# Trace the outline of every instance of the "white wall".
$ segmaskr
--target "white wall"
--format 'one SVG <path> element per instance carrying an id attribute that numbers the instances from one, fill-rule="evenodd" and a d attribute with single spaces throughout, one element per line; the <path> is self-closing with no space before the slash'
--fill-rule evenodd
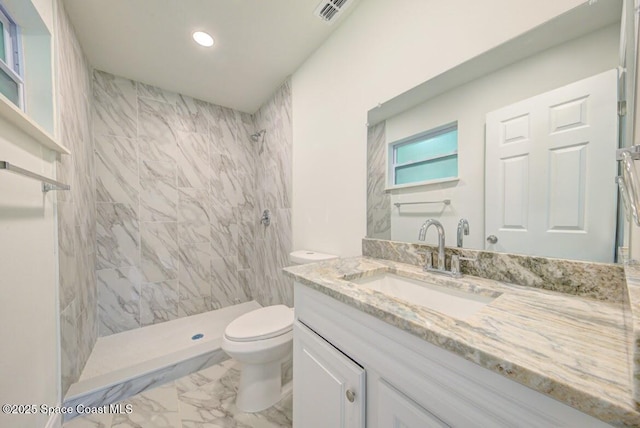
<path id="1" fill-rule="evenodd" d="M 545 21 L 580 4 L 582 0 L 542 0 L 534 2 L 524 0 L 448 1 L 424 0 L 361 0 L 352 13 L 330 38 L 307 60 L 293 76 L 293 247 L 311 249 L 346 256 L 361 255 L 361 240 L 366 234 L 366 130 L 367 111 L 380 102 L 385 101 L 454 66 L 540 24 Z"/>
<path id="2" fill-rule="evenodd" d="M 31 0 L 32 5 L 34 6 L 38 13 L 41 19 L 46 26 L 50 34 L 53 34 L 54 30 L 54 17 L 53 4 L 52 0 Z M 24 0 L 3 0 L 6 2 L 24 2 Z"/>
<path id="3" fill-rule="evenodd" d="M 45 404 L 52 406 L 59 404 L 58 309 L 57 279 L 56 198 L 55 192 L 42 193 L 40 182 L 2 171 L 0 176 L 0 288 L 3 294 L 0 304 L 0 340 L 4 351 L 0 360 L 0 402 L 12 404 Z M 52 5 L 51 0 L 6 0 L 2 2 L 26 27 L 25 51 L 30 48 L 34 79 L 41 79 L 36 86 L 41 93 L 34 93 L 32 117 L 48 130 L 53 131 L 51 59 Z M 55 177 L 55 154 L 0 117 L 0 159 L 48 177 Z M 47 423 L 48 417 L 42 414 L 26 415 L 8 415 L 1 413 L 0 427 L 41 427 Z M 45 56 L 34 51 L 41 49 Z"/>
<path id="4" fill-rule="evenodd" d="M 448 123 L 458 122 L 459 182 L 415 187 L 392 191 L 391 202 L 451 199 L 451 206 L 435 205 L 405 206 L 400 210 L 391 205 L 391 240 L 417 243 L 417 231 L 427 217 L 438 218 L 445 227 L 448 245 L 454 246 L 458 219 L 465 217 L 470 221 L 470 235 L 464 238 L 464 247 L 484 249 L 484 190 L 485 114 L 516 102 L 617 67 L 620 25 L 611 25 L 596 32 L 545 51 L 450 91 L 387 120 L 386 125 L 387 144 Z M 437 242 L 436 230 L 430 230 L 427 237 L 428 242 Z"/>
<path id="5" fill-rule="evenodd" d="M 0 362 L 0 403 L 25 404 L 30 403 L 56 405 L 58 398 L 59 373 L 58 369 L 57 286 L 57 261 L 55 233 L 55 191 L 43 195 L 40 182 L 4 171 L 0 173 L 0 278 L 2 294 L 0 301 L 0 342 L 3 350 Z M 56 174 L 51 152 L 0 118 L 0 160 L 6 160 L 31 171 L 51 177 Z M 43 426 L 48 418 L 44 415 L 6 415 L 2 413 L 0 417 L 0 427 L 30 427 Z"/>
<path id="6" fill-rule="evenodd" d="M 46 31 L 51 34 L 54 32 L 53 13 L 53 2 L 50 0 L 32 0 L 28 1 L 22 0 L 3 0 L 2 3 L 5 8 L 11 13 L 20 15 L 21 19 L 26 17 L 28 25 L 32 25 L 42 23 L 46 26 Z M 36 14 L 32 14 L 32 10 L 36 10 Z"/>

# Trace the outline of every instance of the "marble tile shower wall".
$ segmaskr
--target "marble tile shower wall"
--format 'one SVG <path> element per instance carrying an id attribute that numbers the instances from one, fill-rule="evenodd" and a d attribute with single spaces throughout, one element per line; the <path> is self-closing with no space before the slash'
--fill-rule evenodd
<path id="1" fill-rule="evenodd" d="M 57 176 L 60 181 L 71 184 L 71 192 L 57 192 L 58 217 L 60 330 L 61 340 L 61 379 L 63 396 L 71 384 L 77 381 L 97 339 L 97 294 L 95 269 L 96 247 L 95 241 L 96 227 L 93 142 L 91 136 L 91 69 L 82 51 L 61 1 L 56 1 L 56 41 L 59 139 L 70 149 L 72 155 L 61 155 L 57 161 Z"/>
<path id="2" fill-rule="evenodd" d="M 386 121 L 373 126 L 368 129 L 367 144 L 367 237 L 381 239 L 391 239 L 390 202 L 390 196 L 385 190 L 386 168 Z"/>
<path id="3" fill-rule="evenodd" d="M 202 312 L 250 300 L 253 281 L 254 235 L 259 218 L 256 214 L 256 150 L 250 138 L 255 128 L 250 115 L 98 71 L 93 74 L 97 215 L 97 268 L 100 335 L 107 335 Z"/>
<path id="4" fill-rule="evenodd" d="M 282 268 L 290 265 L 288 258 L 292 248 L 291 205 L 292 181 L 292 126 L 291 85 L 290 78 L 276 92 L 254 115 L 255 126 L 257 130 L 266 129 L 263 139 L 255 143 L 258 155 L 256 171 L 257 197 L 257 213 L 259 217 L 264 209 L 269 209 L 273 217 L 270 226 L 266 227 L 260 224 L 257 229 L 255 245 L 256 253 L 256 279 L 253 298 L 262 305 L 283 304 L 293 307 L 293 281 L 283 275 Z"/>

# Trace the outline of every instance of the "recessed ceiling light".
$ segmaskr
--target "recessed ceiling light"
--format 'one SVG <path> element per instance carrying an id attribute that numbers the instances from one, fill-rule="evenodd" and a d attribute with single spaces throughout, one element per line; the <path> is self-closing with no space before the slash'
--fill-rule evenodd
<path id="1" fill-rule="evenodd" d="M 195 31 L 192 36 L 195 42 L 202 46 L 209 47 L 213 46 L 214 42 L 214 40 L 211 35 L 208 34 L 204 32 L 199 31 Z"/>

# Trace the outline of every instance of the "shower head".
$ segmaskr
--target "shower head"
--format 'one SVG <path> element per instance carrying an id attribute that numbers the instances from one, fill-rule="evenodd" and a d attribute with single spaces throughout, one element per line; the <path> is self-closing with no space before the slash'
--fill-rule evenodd
<path id="1" fill-rule="evenodd" d="M 250 137 L 252 141 L 257 142 L 259 141 L 261 137 L 263 137 L 267 130 L 263 129 L 251 135 Z"/>

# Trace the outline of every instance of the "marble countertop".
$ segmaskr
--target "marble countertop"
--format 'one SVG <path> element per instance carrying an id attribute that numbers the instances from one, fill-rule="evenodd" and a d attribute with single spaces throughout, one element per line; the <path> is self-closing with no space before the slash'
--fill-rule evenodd
<path id="1" fill-rule="evenodd" d="M 637 403 L 640 403 L 640 266 L 636 263 L 626 263 L 625 268 L 628 302 L 630 310 L 628 314 L 628 323 L 631 327 L 628 332 L 629 338 L 629 346 L 630 366 L 634 368 L 632 372 L 632 384 L 634 393 L 634 397 Z"/>
<path id="2" fill-rule="evenodd" d="M 285 272 L 297 281 L 438 346 L 558 400 L 615 426 L 640 426 L 640 414 L 633 398 L 629 335 L 626 329 L 625 317 L 629 316 L 625 303 L 605 302 L 471 276 L 456 279 L 423 272 L 420 267 L 386 260 L 363 257 L 356 257 L 285 268 Z M 487 295 L 501 294 L 487 306 L 463 321 L 449 317 L 438 312 L 397 299 L 363 287 L 350 281 L 356 278 L 376 275 L 383 272 L 389 272 L 468 292 Z"/>

